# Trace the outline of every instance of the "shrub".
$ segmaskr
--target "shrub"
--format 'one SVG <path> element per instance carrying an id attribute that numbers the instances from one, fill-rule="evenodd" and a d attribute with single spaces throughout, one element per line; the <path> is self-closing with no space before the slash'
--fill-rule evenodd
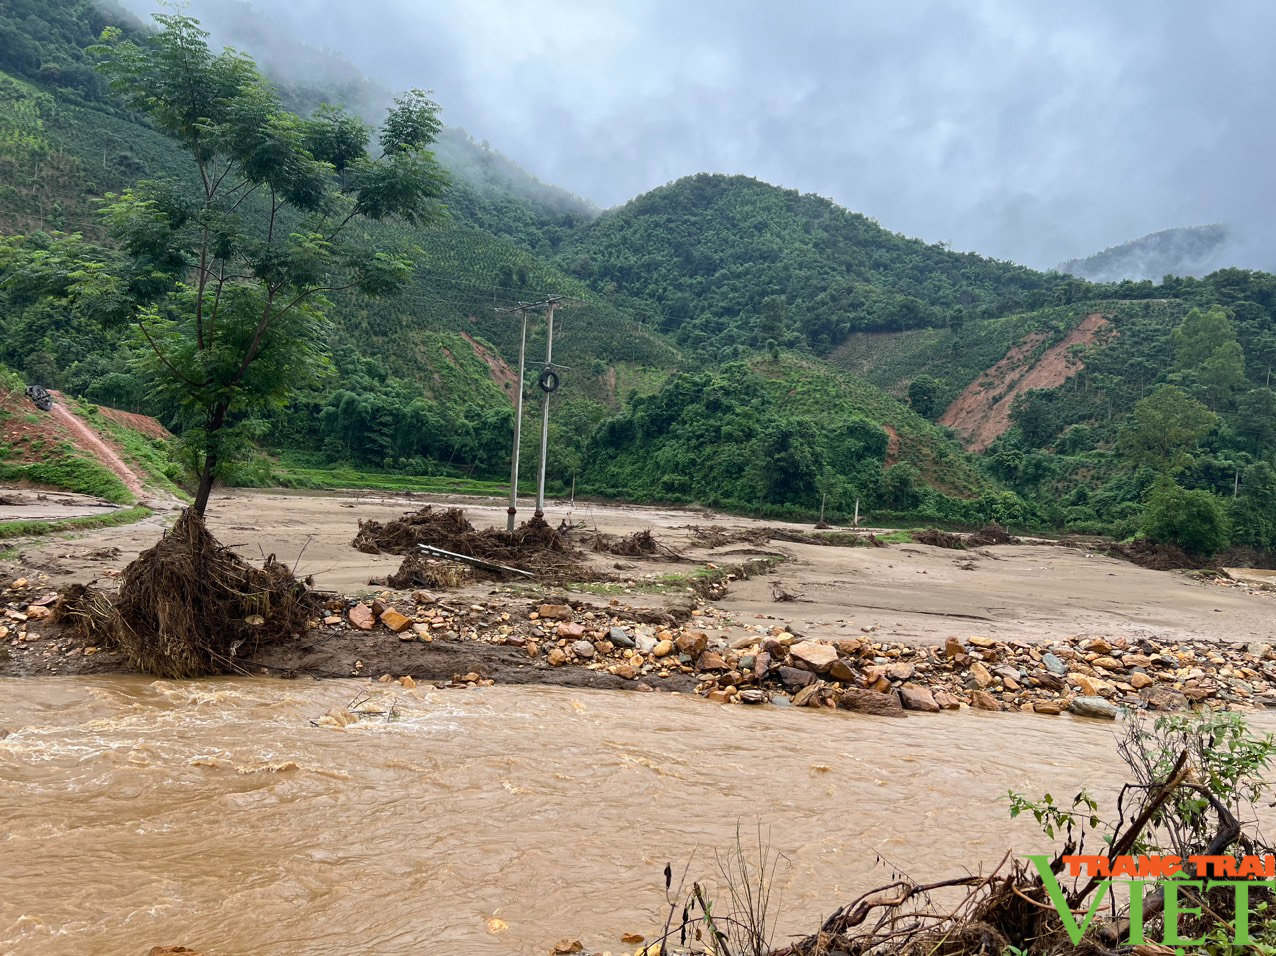
<path id="1" fill-rule="evenodd" d="M 1142 530 L 1149 539 L 1158 543 L 1176 545 L 1191 554 L 1202 557 L 1211 557 L 1228 546 L 1230 535 L 1229 522 L 1224 503 L 1209 491 L 1184 489 L 1168 479 L 1162 479 L 1151 489 L 1144 512 Z"/>

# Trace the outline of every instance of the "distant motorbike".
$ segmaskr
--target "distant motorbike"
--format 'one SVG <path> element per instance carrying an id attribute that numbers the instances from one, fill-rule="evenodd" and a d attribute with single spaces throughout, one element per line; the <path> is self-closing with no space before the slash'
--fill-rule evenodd
<path id="1" fill-rule="evenodd" d="M 52 410 L 54 402 L 52 396 L 49 391 L 42 387 L 37 385 L 28 385 L 25 390 L 26 396 L 41 410 L 47 412 Z"/>

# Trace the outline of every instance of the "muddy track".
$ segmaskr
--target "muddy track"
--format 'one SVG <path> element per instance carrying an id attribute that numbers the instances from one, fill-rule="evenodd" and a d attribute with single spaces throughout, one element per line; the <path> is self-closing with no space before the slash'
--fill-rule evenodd
<path id="1" fill-rule="evenodd" d="M 121 479 L 135 498 L 140 499 L 145 496 L 142 483 L 137 475 L 106 442 L 101 439 L 92 429 L 69 410 L 61 401 L 56 401 L 51 412 L 71 434 L 77 445 L 83 450 L 88 451 Z"/>

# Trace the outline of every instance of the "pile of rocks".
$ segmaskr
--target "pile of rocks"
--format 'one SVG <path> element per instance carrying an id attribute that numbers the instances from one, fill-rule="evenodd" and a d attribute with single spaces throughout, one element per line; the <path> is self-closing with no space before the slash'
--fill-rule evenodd
<path id="1" fill-rule="evenodd" d="M 884 714 L 967 709 L 1115 717 L 1120 709 L 1180 710 L 1205 701 L 1212 705 L 1276 707 L 1276 654 L 1268 644 L 1163 643 L 1119 638 L 1079 637 L 1044 644 L 977 637 L 949 639 L 943 648 L 874 641 L 871 636 L 826 641 L 800 636 L 783 624 L 726 622 L 720 610 L 702 601 L 679 622 L 652 624 L 615 600 L 605 609 L 584 602 L 533 604 L 524 612 L 508 610 L 512 605 L 479 603 L 452 608 L 428 592 L 414 592 L 412 607 L 400 612 L 384 599 L 348 608 L 348 625 L 368 630 L 381 624 L 405 640 L 462 639 L 517 646 L 546 667 L 577 666 L 606 671 L 627 680 L 667 679 L 675 675 L 696 675 L 702 695 L 719 702 L 811 706 Z M 726 624 L 742 635 L 729 640 L 721 631 Z M 325 623 L 343 625 L 342 616 L 334 613 Z"/>
<path id="2" fill-rule="evenodd" d="M 1276 658 L 1269 644 L 1208 644 L 1197 642 L 1168 646 L 1149 640 L 1131 642 L 1121 638 L 1083 637 L 1043 644 L 985 638 L 949 639 L 944 647 L 917 647 L 862 638 L 829 643 L 800 639 L 780 630 L 759 642 L 731 649 L 737 654 L 728 673 L 703 682 L 702 688 L 710 697 L 749 700 L 743 688 L 749 685 L 792 695 L 792 704 L 869 710 L 863 692 L 869 691 L 897 701 L 900 710 L 935 711 L 971 708 L 989 711 L 1011 710 L 1051 715 L 1067 711 L 1084 716 L 1114 718 L 1120 709 L 1181 710 L 1204 701 L 1212 705 L 1276 707 Z M 894 704 L 876 704 L 872 712 L 894 711 Z"/>
<path id="3" fill-rule="evenodd" d="M 89 656 L 99 651 L 97 647 L 80 647 L 71 638 L 58 643 L 46 640 L 37 627 L 50 618 L 60 595 L 47 586 L 47 575 L 40 575 L 36 581 L 21 577 L 14 580 L 0 592 L 0 659 L 14 664 L 16 672 L 29 673 L 40 671 L 58 674 L 62 660 L 82 655 Z"/>

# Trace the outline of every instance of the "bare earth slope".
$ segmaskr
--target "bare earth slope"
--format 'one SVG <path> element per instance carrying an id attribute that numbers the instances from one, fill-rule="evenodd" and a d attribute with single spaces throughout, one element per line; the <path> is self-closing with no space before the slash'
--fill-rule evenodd
<path id="1" fill-rule="evenodd" d="M 1073 346 L 1091 344 L 1109 323 L 1100 313 L 1092 313 L 1084 318 L 1065 339 L 1049 349 L 1033 364 L 1032 355 L 1045 338 L 1043 332 L 1029 335 L 963 391 L 937 421 L 941 425 L 952 428 L 960 434 L 967 449 L 977 452 L 984 451 L 1011 426 L 1010 413 L 1014 399 L 1030 390 L 1056 388 L 1077 373 L 1080 366 L 1070 359 L 1069 351 Z"/>

